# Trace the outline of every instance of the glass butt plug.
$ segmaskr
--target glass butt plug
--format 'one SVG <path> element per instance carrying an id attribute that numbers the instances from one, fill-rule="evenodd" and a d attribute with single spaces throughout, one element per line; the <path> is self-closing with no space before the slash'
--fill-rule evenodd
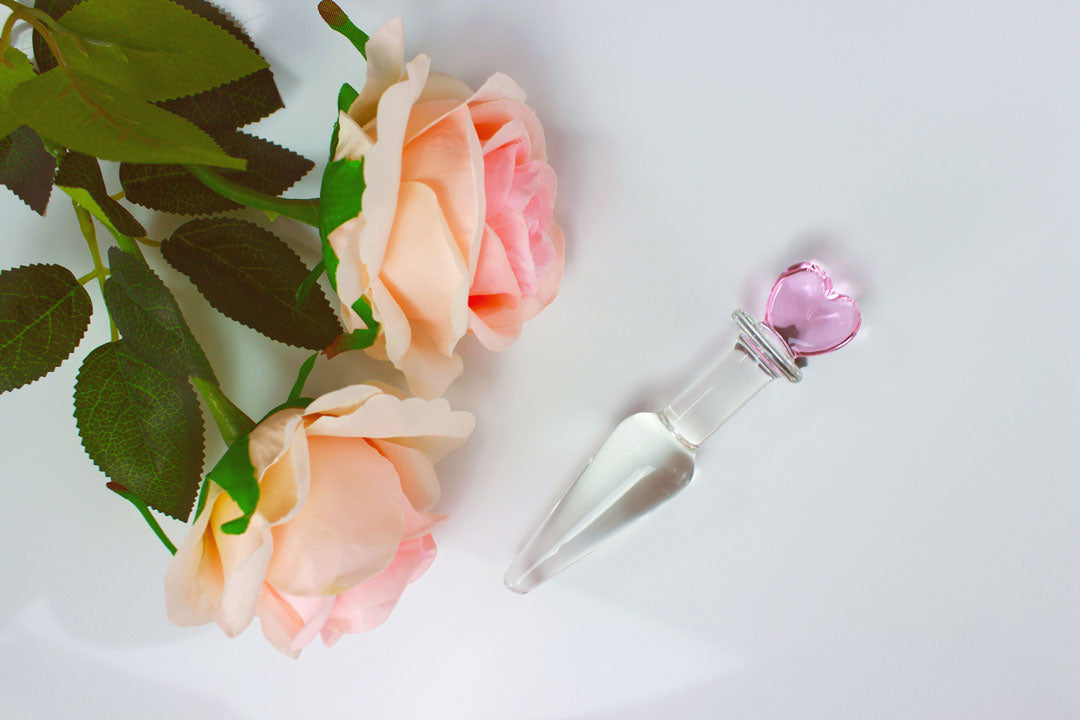
<path id="1" fill-rule="evenodd" d="M 731 315 L 739 334 L 735 346 L 720 357 L 661 411 L 635 413 L 619 423 L 509 567 L 503 580 L 509 589 L 525 594 L 591 552 L 601 542 L 650 512 L 684 488 L 693 476 L 697 448 L 747 402 L 775 378 L 797 383 L 803 375 L 796 358 L 827 353 L 849 342 L 860 328 L 860 313 L 854 299 L 834 292 L 826 271 L 810 262 L 789 267 L 777 280 L 768 299 L 763 323 L 739 309 Z"/>

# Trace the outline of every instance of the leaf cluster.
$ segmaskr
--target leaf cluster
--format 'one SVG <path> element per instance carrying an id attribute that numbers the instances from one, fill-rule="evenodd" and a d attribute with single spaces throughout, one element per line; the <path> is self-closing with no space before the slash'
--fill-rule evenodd
<path id="1" fill-rule="evenodd" d="M 273 75 L 249 36 L 230 18 L 206 0 L 37 0 L 35 7 L 16 9 L 16 18 L 33 25 L 33 60 L 12 47 L 0 47 L 0 181 L 36 212 L 45 214 L 54 185 L 72 199 L 95 269 L 81 278 L 59 265 L 30 265 L 0 272 L 0 393 L 26 385 L 53 371 L 75 350 L 91 323 L 92 303 L 84 285 L 98 278 L 114 339 L 88 353 L 75 380 L 74 415 L 87 454 L 112 480 L 111 487 L 133 503 L 182 519 L 188 518 L 202 480 L 205 429 L 196 388 L 220 426 L 230 414 L 238 428 L 251 423 L 220 391 L 215 373 L 166 284 L 144 259 L 137 242 L 145 241 L 146 228 L 106 187 L 99 160 L 119 161 L 119 179 L 125 200 L 153 210 L 195 216 L 160 244 L 164 259 L 190 279 L 215 309 L 279 342 L 320 351 L 342 336 L 336 314 L 315 280 L 322 265 L 313 272 L 273 233 L 251 222 L 218 215 L 243 208 L 244 197 L 264 197 L 269 205 L 304 202 L 277 198 L 310 171 L 314 164 L 294 152 L 240 129 L 283 107 Z M 235 497 L 245 515 L 229 528 L 241 532 L 254 508 L 250 476 L 235 471 L 246 448 L 246 430 L 210 475 Z M 115 239 L 106 261 L 98 249 L 95 221 Z"/>

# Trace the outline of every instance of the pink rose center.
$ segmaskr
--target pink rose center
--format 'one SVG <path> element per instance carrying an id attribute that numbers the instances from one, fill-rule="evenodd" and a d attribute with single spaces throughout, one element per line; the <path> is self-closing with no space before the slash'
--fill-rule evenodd
<path id="1" fill-rule="evenodd" d="M 557 259 L 550 235 L 556 181 L 552 168 L 542 160 L 530 159 L 531 151 L 530 141 L 523 125 L 517 120 L 510 120 L 484 143 L 484 160 L 486 207 L 486 223 L 501 241 L 523 297 L 534 295 L 544 277 Z"/>

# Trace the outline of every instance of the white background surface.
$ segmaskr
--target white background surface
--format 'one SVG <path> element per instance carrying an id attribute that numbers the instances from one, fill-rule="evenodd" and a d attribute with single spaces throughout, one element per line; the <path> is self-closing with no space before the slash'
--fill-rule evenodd
<path id="1" fill-rule="evenodd" d="M 466 373 L 448 397 L 480 420 L 472 441 L 440 466 L 449 522 L 437 532 L 440 558 L 382 628 L 329 649 L 313 644 L 296 663 L 276 654 L 255 626 L 229 641 L 214 626 L 180 631 L 164 619 L 161 580 L 168 557 L 129 506 L 109 492 L 77 442 L 70 393 L 80 358 L 109 335 L 102 304 L 79 353 L 44 381 L 0 398 L 3 499 L 0 505 L 0 715 L 11 718 L 528 718 L 967 719 L 1080 717 L 1080 390 L 1076 279 L 1080 270 L 1080 6 L 1071 2 L 521 2 L 364 0 L 342 4 L 369 31 L 396 14 L 405 17 L 408 53 L 428 52 L 437 67 L 476 85 L 497 69 L 520 81 L 545 124 L 561 190 L 557 210 L 569 243 L 563 292 L 509 351 L 495 356 L 466 340 Z M 732 340 L 727 314 L 738 305 L 760 314 L 771 277 L 789 263 L 813 257 L 825 262 L 864 308 L 864 331 L 848 349 L 811 362 L 801 386 L 772 384 L 702 449 L 696 482 L 669 506 L 528 597 L 515 596 L 501 586 L 502 569 L 621 415 L 662 405 L 689 374 Z M 270 60 L 288 107 L 254 130 L 322 162 L 338 84 L 363 80 L 363 64 L 346 42 L 322 26 L 311 1 L 228 0 Z M 170 278 L 226 389 L 255 417 L 276 404 L 303 357 L 219 316 L 153 252 L 150 261 Z M 90 265 L 69 207 L 58 193 L 44 221 L 3 192 L 0 267 L 47 260 L 84 273 Z M 374 363 L 344 356 L 318 368 L 311 387 L 319 392 L 384 371 Z M 274 225 L 317 259 L 317 238 L 286 219 Z M 159 238 L 178 223 L 159 216 L 150 226 Z M 317 193 L 318 171 L 293 193 Z"/>

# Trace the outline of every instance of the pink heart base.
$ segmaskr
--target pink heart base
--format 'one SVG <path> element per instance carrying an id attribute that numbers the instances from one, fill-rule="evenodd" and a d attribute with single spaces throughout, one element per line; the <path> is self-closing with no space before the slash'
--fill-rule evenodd
<path id="1" fill-rule="evenodd" d="M 857 333 L 861 323 L 861 316 L 856 302 L 850 297 L 835 292 L 828 274 L 816 263 L 804 262 L 790 267 L 778 277 L 769 296 L 765 313 L 765 322 L 782 337 L 795 356 L 820 355 L 837 349 L 848 343 Z"/>

